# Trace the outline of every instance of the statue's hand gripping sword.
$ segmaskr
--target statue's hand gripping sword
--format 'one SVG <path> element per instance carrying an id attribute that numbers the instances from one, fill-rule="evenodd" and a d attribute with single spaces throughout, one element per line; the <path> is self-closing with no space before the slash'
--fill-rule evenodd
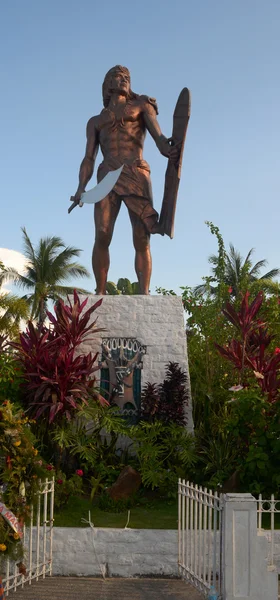
<path id="1" fill-rule="evenodd" d="M 100 183 L 90 190 L 81 194 L 80 200 L 75 199 L 75 196 L 71 196 L 70 200 L 72 203 L 68 210 L 69 214 L 77 205 L 85 203 L 88 204 L 96 204 L 102 200 L 111 192 L 115 185 L 122 171 L 124 164 L 120 168 L 113 171 L 108 172 L 106 176 L 102 180 Z"/>

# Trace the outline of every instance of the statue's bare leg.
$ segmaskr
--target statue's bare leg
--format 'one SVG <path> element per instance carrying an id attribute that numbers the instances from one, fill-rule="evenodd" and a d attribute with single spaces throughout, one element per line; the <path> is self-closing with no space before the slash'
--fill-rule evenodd
<path id="1" fill-rule="evenodd" d="M 94 206 L 95 234 L 95 242 L 92 255 L 92 265 L 96 283 L 96 295 L 106 295 L 106 288 L 107 278 L 110 262 L 109 249 L 114 229 L 115 222 L 119 212 L 121 203 L 121 199 L 115 193 L 114 196 L 108 196 Z"/>
<path id="2" fill-rule="evenodd" d="M 133 240 L 135 251 L 135 267 L 140 289 L 140 294 L 148 295 L 150 283 L 152 266 L 152 261 L 150 249 L 150 236 L 143 222 L 136 214 L 129 210 L 129 214 L 133 231 Z"/>

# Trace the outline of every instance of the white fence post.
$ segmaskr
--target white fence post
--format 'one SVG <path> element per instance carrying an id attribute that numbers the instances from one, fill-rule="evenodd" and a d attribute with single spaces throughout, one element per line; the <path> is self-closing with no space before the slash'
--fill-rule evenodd
<path id="1" fill-rule="evenodd" d="M 257 527 L 257 500 L 250 494 L 226 494 L 223 499 L 224 503 L 223 518 L 223 552 L 222 557 L 223 600 L 278 600 L 278 577 L 276 569 L 272 571 L 268 566 L 266 558 L 268 554 L 267 541 L 265 537 L 258 536 Z"/>

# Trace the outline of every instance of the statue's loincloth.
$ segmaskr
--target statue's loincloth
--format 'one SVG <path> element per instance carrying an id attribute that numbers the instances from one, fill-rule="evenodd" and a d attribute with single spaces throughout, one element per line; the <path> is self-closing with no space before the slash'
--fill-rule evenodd
<path id="1" fill-rule="evenodd" d="M 129 164 L 125 164 L 118 180 L 109 196 L 111 202 L 116 203 L 122 200 L 126 204 L 127 208 L 143 220 L 153 215 L 156 221 L 159 215 L 153 207 L 153 201 L 150 174 L 150 168 L 147 162 L 141 159 L 137 159 Z M 100 165 L 97 172 L 97 179 L 98 183 L 104 178 L 107 173 L 120 167 L 122 163 L 118 159 L 110 158 L 110 160 L 103 161 Z"/>

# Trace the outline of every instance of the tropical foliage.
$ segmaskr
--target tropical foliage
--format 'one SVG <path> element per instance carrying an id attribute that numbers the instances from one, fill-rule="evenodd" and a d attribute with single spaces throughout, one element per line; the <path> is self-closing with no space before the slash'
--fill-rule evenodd
<path id="1" fill-rule="evenodd" d="M 252 250 L 244 261 L 234 247 L 227 254 L 221 232 L 209 221 L 207 224 L 218 243 L 218 254 L 209 258 L 213 273 L 204 279 L 204 284 L 194 289 L 187 287 L 182 288 L 182 298 L 187 317 L 186 324 L 197 459 L 195 474 L 196 482 L 217 488 L 221 486 L 228 491 L 277 492 L 280 488 L 277 466 L 280 459 L 279 432 L 280 400 L 280 289 L 277 282 L 271 280 L 280 273 L 276 268 L 261 276 L 261 269 L 266 265 L 266 261 L 260 261 L 255 265 L 251 264 Z M 172 296 L 175 291 L 158 288 L 159 293 Z"/>
<path id="2" fill-rule="evenodd" d="M 196 459 L 195 452 L 194 437 L 187 432 L 186 428 L 176 424 L 170 420 L 169 423 L 157 420 L 153 423 L 141 422 L 136 426 L 132 426 L 130 433 L 134 443 L 134 447 L 137 454 L 137 462 L 144 486 L 153 489 L 157 488 L 168 497 L 177 495 L 177 485 L 178 477 L 186 477 L 193 467 Z"/>
<path id="3" fill-rule="evenodd" d="M 120 278 L 117 283 L 117 284 L 113 282 L 109 281 L 107 282 L 106 287 L 106 293 L 110 295 L 121 295 L 119 294 L 128 295 L 136 295 L 140 293 L 139 283 L 137 282 L 130 282 L 129 279 L 125 278 Z"/>
<path id="4" fill-rule="evenodd" d="M 128 426 L 116 409 L 90 400 L 87 405 L 77 411 L 76 421 L 67 423 L 63 427 L 56 425 L 51 434 L 51 443 L 49 447 L 53 450 L 57 448 L 59 452 L 53 452 L 51 458 L 61 479 L 64 487 L 58 489 L 61 495 L 64 488 L 68 489 L 72 478 L 72 472 L 78 469 L 84 476 L 84 480 L 92 499 L 96 493 L 101 491 L 116 480 L 124 464 L 122 454 L 117 453 L 117 444 L 119 436 L 129 434 Z"/>
<path id="5" fill-rule="evenodd" d="M 28 307 L 25 300 L 10 293 L 4 292 L 1 288 L 4 283 L 13 277 L 9 270 L 4 267 L 3 263 L 0 262 L 0 336 L 8 335 L 11 340 L 18 334 L 20 322 L 28 317 Z"/>
<path id="6" fill-rule="evenodd" d="M 36 420 L 43 417 L 49 423 L 66 418 L 69 422 L 76 413 L 79 407 L 87 403 L 89 397 L 93 396 L 102 403 L 107 402 L 94 390 L 95 382 L 93 375 L 99 368 L 96 364 L 97 354 L 79 354 L 78 349 L 82 342 L 92 340 L 93 336 L 101 330 L 96 327 L 96 321 L 90 321 L 91 316 L 101 303 L 101 299 L 85 311 L 87 299 L 81 302 L 76 291 L 74 291 L 73 302 L 66 306 L 62 300 L 58 300 L 55 309 L 55 316 L 48 311 L 46 312 L 52 327 L 41 326 L 37 329 L 30 320 L 25 333 L 20 333 L 20 342 L 12 344 L 17 353 L 17 359 L 21 365 L 25 383 L 22 399 L 24 405 Z"/>
<path id="7" fill-rule="evenodd" d="M 7 335 L 10 339 L 14 339 L 18 334 L 21 323 L 25 321 L 28 318 L 29 312 L 28 306 L 24 298 L 20 298 L 10 293 L 6 294 L 0 292 L 0 335 Z"/>
<path id="8" fill-rule="evenodd" d="M 10 348 L 9 344 L 7 341 L 7 337 L 0 337 L 0 402 L 10 398 L 13 399 L 13 403 L 19 403 L 21 394 L 21 385 L 23 380 L 22 373 L 19 362 L 16 360 L 14 355 Z"/>
<path id="9" fill-rule="evenodd" d="M 189 397 L 186 373 L 174 362 L 167 363 L 164 381 L 160 384 L 150 383 L 144 386 L 139 424 L 132 425 L 122 417 L 117 408 L 110 407 L 99 394 L 95 377 L 98 369 L 97 357 L 91 354 L 81 354 L 81 342 L 91 341 L 99 330 L 93 317 L 102 300 L 89 309 L 75 291 L 73 301 L 64 302 L 49 289 L 42 304 L 38 303 L 35 311 L 35 290 L 31 305 L 39 318 L 39 325 L 28 322 L 26 331 L 20 334 L 19 340 L 7 346 L 7 336 L 2 337 L 0 352 L 0 401 L 9 398 L 21 404 L 35 420 L 31 427 L 39 439 L 41 456 L 48 462 L 46 469 L 55 476 L 57 504 L 62 507 L 73 493 L 85 494 L 94 501 L 97 495 L 104 510 L 124 510 L 131 505 L 124 501 L 116 507 L 106 491 L 116 480 L 124 466 L 129 464 L 141 473 L 143 487 L 150 494 L 157 492 L 166 498 L 175 493 L 177 477 L 194 477 L 197 483 L 228 491 L 275 492 L 280 491 L 279 461 L 280 457 L 280 289 L 274 278 L 279 272 L 274 269 L 261 276 L 265 260 L 253 265 L 251 250 L 244 261 L 232 245 L 228 254 L 220 230 L 209 221 L 208 225 L 218 244 L 217 256 L 210 258 L 212 273 L 206 277 L 200 290 L 182 287 L 182 299 L 186 314 L 186 328 L 192 395 L 195 436 L 186 432 L 186 409 Z M 120 279 L 116 285 L 108 281 L 107 293 L 118 294 L 138 293 L 137 288 L 126 279 Z M 47 310 L 46 303 L 49 298 L 55 301 L 54 314 Z M 7 473 L 13 454 L 14 445 L 4 466 Z M 175 295 L 175 291 L 158 288 L 160 294 Z M 44 316 L 48 317 L 49 327 L 43 324 Z M 47 261 L 49 257 L 46 243 L 45 251 Z M 30 253 L 32 245 L 29 239 L 28 245 Z"/>
<path id="10" fill-rule="evenodd" d="M 144 386 L 143 391 L 141 405 L 141 418 L 146 421 L 152 422 L 159 420 L 167 423 L 172 422 L 185 427 L 187 423 L 186 412 L 188 401 L 189 391 L 187 387 L 188 380 L 187 375 L 180 367 L 178 363 L 173 362 L 169 362 L 166 368 L 166 377 L 160 385 L 148 383 Z"/>
<path id="11" fill-rule="evenodd" d="M 23 297 L 30 307 L 31 319 L 38 319 L 39 323 L 43 323 L 46 317 L 47 305 L 48 300 L 55 302 L 62 298 L 66 298 L 69 294 L 73 293 L 73 286 L 65 284 L 69 279 L 79 277 L 89 277 L 87 269 L 75 260 L 80 254 L 80 250 L 74 247 L 65 246 L 61 238 L 56 236 L 41 238 L 36 248 L 34 248 L 25 228 L 22 228 L 23 236 L 24 254 L 27 261 L 26 272 L 23 276 L 11 269 L 9 270 L 11 278 L 13 276 L 16 284 L 28 291 Z M 78 292 L 87 293 L 86 291 L 75 286 Z"/>
<path id="12" fill-rule="evenodd" d="M 261 276 L 261 270 L 268 264 L 266 259 L 258 261 L 254 266 L 252 259 L 254 248 L 250 249 L 244 261 L 239 251 L 231 243 L 229 246 L 229 252 L 226 252 L 220 232 L 211 222 L 206 222 L 212 234 L 215 234 L 222 245 L 219 249 L 219 254 L 210 256 L 208 261 L 211 266 L 212 275 L 205 284 L 199 285 L 194 289 L 195 293 L 199 295 L 207 293 L 209 290 L 211 294 L 217 294 L 219 286 L 223 282 L 231 291 L 232 296 L 238 297 L 239 293 L 244 292 L 254 284 L 255 289 L 260 288 L 269 292 L 279 291 L 279 285 L 272 280 L 280 275 L 280 268 L 274 268 Z M 222 252 L 224 264 L 222 281 L 220 269 Z"/>
<path id="13" fill-rule="evenodd" d="M 255 493 L 269 490 L 276 492 L 280 486 L 280 478 L 278 471 L 280 452 L 279 432 L 280 380 L 280 348 L 275 346 L 275 337 L 264 318 L 266 314 L 264 303 L 264 297 L 261 292 L 249 303 L 249 292 L 244 295 L 239 309 L 234 308 L 233 304 L 227 303 L 223 311 L 226 320 L 232 324 L 236 335 L 224 346 L 217 345 L 217 349 L 222 356 L 233 365 L 237 374 L 238 384 L 230 388 L 231 396 L 228 400 L 230 407 L 228 417 L 225 421 L 225 427 L 235 439 L 235 446 L 238 451 L 235 463 L 242 484 Z"/>
<path id="14" fill-rule="evenodd" d="M 11 525 L 0 514 L 0 558 L 8 555 L 15 560 L 20 560 L 23 556 L 23 548 L 21 542 L 21 534 L 20 527 L 30 513 L 30 504 L 33 500 L 38 490 L 39 478 L 46 475 L 42 461 L 38 455 L 38 451 L 35 447 L 35 439 L 31 432 L 29 420 L 13 404 L 6 400 L 0 404 L 0 482 L 1 488 L 0 499 L 18 520 L 19 526 L 12 529 Z"/>
<path id="15" fill-rule="evenodd" d="M 257 281 L 252 277 L 243 279 L 238 290 L 231 286 L 225 276 L 228 264 L 223 240 L 218 228 L 209 223 L 211 231 L 217 238 L 219 250 L 213 277 L 206 277 L 203 296 L 190 288 L 183 288 L 182 296 L 187 315 L 187 335 L 198 462 L 196 466 L 197 479 L 212 486 L 229 485 L 235 490 L 242 489 L 256 492 L 264 490 L 276 492 L 280 484 L 276 476 L 276 465 L 280 458 L 278 445 L 279 395 L 280 297 L 278 284 L 274 284 L 273 293 L 267 293 L 267 278 L 262 280 L 264 290 L 259 290 L 261 280 Z M 215 294 L 211 287 L 215 282 Z"/>

